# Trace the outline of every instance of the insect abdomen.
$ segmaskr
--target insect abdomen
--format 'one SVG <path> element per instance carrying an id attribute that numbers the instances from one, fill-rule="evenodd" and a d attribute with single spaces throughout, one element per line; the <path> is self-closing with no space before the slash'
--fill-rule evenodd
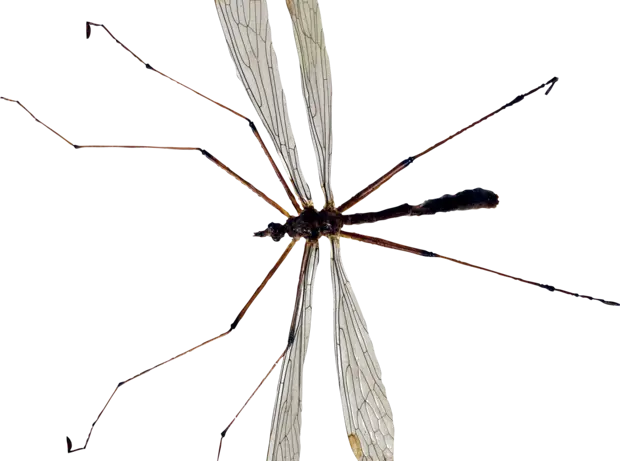
<path id="1" fill-rule="evenodd" d="M 429 215 L 439 214 L 459 210 L 470 210 L 476 208 L 495 208 L 499 203 L 499 197 L 494 193 L 483 189 L 473 188 L 439 197 L 435 197 L 425 201 L 419 206 L 420 214 Z"/>

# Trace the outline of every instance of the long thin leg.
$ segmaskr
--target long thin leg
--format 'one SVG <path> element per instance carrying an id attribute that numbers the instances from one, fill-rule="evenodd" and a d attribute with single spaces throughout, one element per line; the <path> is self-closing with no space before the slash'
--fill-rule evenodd
<path id="1" fill-rule="evenodd" d="M 286 218 L 290 217 L 291 213 L 285 208 L 264 192 L 241 177 L 227 165 L 214 155 L 214 154 L 203 151 L 199 152 L 225 173 L 235 179 L 243 186 L 247 189 L 251 191 L 270 205 L 279 213 Z"/>
<path id="2" fill-rule="evenodd" d="M 239 411 L 225 429 L 222 431 L 218 449 L 217 461 L 220 457 L 223 441 L 225 436 L 228 430 L 232 425 L 247 405 L 251 399 L 256 393 L 261 386 L 275 368 L 282 358 L 284 357 L 290 346 L 287 342 L 287 347 L 278 358 L 253 392 L 243 405 Z"/>
<path id="3" fill-rule="evenodd" d="M 153 151 L 172 152 L 195 152 L 200 150 L 200 146 L 193 144 L 73 144 L 73 150 L 76 151 L 103 149 L 113 150 L 122 149 L 126 149 L 145 152 Z"/>
<path id="4" fill-rule="evenodd" d="M 214 104 L 218 107 L 232 114 L 236 117 L 242 120 L 246 120 L 248 116 L 225 104 L 210 96 L 203 91 L 197 90 L 168 74 L 157 69 L 146 61 L 137 53 L 126 45 L 116 37 L 110 28 L 96 21 L 88 21 L 86 24 L 86 30 L 90 33 L 94 27 L 100 28 L 114 40 L 119 46 L 130 54 L 141 64 L 147 69 L 165 79 L 205 100 Z"/>
<path id="5" fill-rule="evenodd" d="M 284 179 L 263 141 L 254 123 L 247 117 L 220 103 L 210 98 L 182 83 L 157 70 L 143 60 L 121 42 L 107 29 L 105 25 L 87 22 L 87 40 L 90 36 L 91 32 L 91 26 L 97 26 L 101 27 L 121 46 L 139 61 L 148 69 L 153 71 L 162 76 L 202 97 L 237 116 L 242 118 L 248 122 L 253 133 L 267 157 L 279 180 L 298 214 L 302 211 L 295 197 Z"/>
<path id="6" fill-rule="evenodd" d="M 29 109 L 26 106 L 23 102 L 10 96 L 0 96 L 0 100 L 16 105 L 22 108 L 32 119 L 67 145 L 72 148 L 73 144 L 70 139 L 63 134 L 55 128 L 53 128 L 46 123 L 38 117 Z"/>
<path id="7" fill-rule="evenodd" d="M 176 152 L 202 152 L 205 158 L 212 162 L 225 173 L 233 178 L 240 184 L 258 197 L 262 199 L 270 205 L 276 211 L 286 218 L 290 217 L 291 213 L 265 192 L 259 189 L 253 184 L 247 181 L 219 159 L 213 154 L 202 151 L 200 146 L 193 144 L 73 144 L 70 139 L 65 136 L 59 131 L 42 120 L 26 107 L 24 103 L 17 99 L 7 96 L 0 96 L 0 100 L 10 103 L 15 104 L 22 108 L 33 120 L 42 126 L 55 136 L 59 138 L 74 151 L 102 149 L 116 150 L 121 149 L 126 149 L 147 152 L 153 151 Z"/>
<path id="8" fill-rule="evenodd" d="M 94 427 L 99 420 L 112 399 L 121 386 L 155 369 L 195 350 L 209 343 L 226 336 L 234 330 L 248 310 L 250 306 L 280 266 L 290 252 L 297 241 L 294 238 L 287 247 L 276 263 L 239 313 L 228 330 L 206 341 L 171 358 L 141 372 L 126 380 L 119 382 L 116 387 L 106 402 L 104 406 L 93 423 L 83 447 L 74 449 L 71 440 L 67 436 L 67 447 L 69 453 L 85 449 L 87 446 L 93 431 Z"/>
<path id="9" fill-rule="evenodd" d="M 350 232 L 341 231 L 340 236 L 389 248 L 407 252 L 426 257 L 434 257 L 443 259 L 466 266 L 492 273 L 518 281 L 543 288 L 552 292 L 555 291 L 569 295 L 586 299 L 599 301 L 605 304 L 615 306 L 620 306 L 620 303 L 592 297 L 587 295 L 582 295 L 548 285 L 523 279 L 479 266 L 448 257 L 432 252 L 400 244 L 383 239 Z"/>
<path id="10" fill-rule="evenodd" d="M 526 93 L 518 96 L 508 103 L 496 110 L 492 112 L 473 123 L 416 155 L 408 158 L 399 163 L 392 169 L 378 179 L 356 194 L 337 208 L 338 211 L 342 213 L 369 195 L 399 172 L 409 166 L 413 161 L 440 146 L 478 124 L 509 107 L 521 101 L 526 97 L 534 93 L 548 85 L 551 85 L 545 94 L 548 94 L 558 80 L 555 76 L 554 78 Z"/>
<path id="11" fill-rule="evenodd" d="M 276 366 L 286 355 L 294 344 L 296 336 L 296 329 L 298 325 L 298 318 L 301 314 L 300 311 L 302 307 L 304 295 L 306 288 L 307 278 L 307 269 L 311 251 L 310 248 L 316 243 L 306 241 L 299 277 L 294 311 L 288 336 L 286 348 L 273 365 L 265 376 L 258 385 L 239 411 L 232 420 L 221 433 L 220 443 L 219 443 L 217 460 L 219 461 L 224 437 L 225 437 L 229 429 L 252 398 Z M 276 399 L 276 408 L 279 402 Z"/>
<path id="12" fill-rule="evenodd" d="M 304 207 L 291 186 L 288 179 L 284 177 L 280 168 L 276 163 L 271 152 L 257 129 L 251 126 L 252 133 L 258 142 L 258 143 L 265 154 L 273 172 L 282 186 L 293 206 L 298 213 L 304 209 Z"/>

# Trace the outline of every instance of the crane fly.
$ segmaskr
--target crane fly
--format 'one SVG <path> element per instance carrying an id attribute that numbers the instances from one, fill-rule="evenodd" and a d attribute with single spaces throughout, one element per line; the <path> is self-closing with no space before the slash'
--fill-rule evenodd
<path id="1" fill-rule="evenodd" d="M 242 48 L 238 39 L 246 34 L 245 44 L 253 42 L 259 37 L 251 37 L 252 27 L 244 27 L 239 15 L 242 10 L 259 25 L 256 29 L 263 31 L 264 50 L 270 50 L 266 5 L 262 2 L 246 2 L 236 8 L 231 3 L 216 2 L 229 47 L 239 73 L 275 145 L 285 147 L 279 151 L 285 166 L 283 174 L 292 183 L 292 191 L 288 195 L 297 210 L 280 223 L 272 223 L 262 230 L 257 230 L 256 235 L 277 240 L 287 236 L 292 238 L 283 258 L 297 239 L 306 241 L 290 332 L 280 361 L 284 364 L 281 369 L 269 447 L 269 459 L 297 459 L 299 452 L 299 430 L 301 414 L 301 373 L 309 333 L 312 286 L 318 255 L 317 239 L 322 236 L 329 239 L 336 314 L 336 337 L 337 361 L 347 436 L 353 452 L 358 459 L 392 459 L 394 434 L 390 407 L 363 318 L 344 269 L 340 253 L 339 238 L 343 237 L 386 246 L 428 258 L 443 258 L 436 253 L 404 246 L 342 230 L 343 226 L 394 218 L 400 216 L 433 214 L 439 212 L 493 207 L 498 203 L 494 193 L 480 189 L 424 202 L 417 206 L 400 207 L 363 215 L 347 213 L 351 201 L 335 202 L 330 186 L 331 140 L 331 112 L 328 63 L 318 8 L 315 3 L 289 2 L 297 43 L 300 51 L 305 100 L 309 108 L 309 118 L 318 161 L 322 187 L 326 205 L 322 210 L 315 210 L 310 191 L 301 172 L 286 114 L 284 100 L 272 97 L 282 93 L 276 65 L 258 58 L 256 63 L 244 68 L 246 56 L 241 56 Z M 303 56 L 320 56 L 323 87 L 318 93 L 308 75 L 316 71 Z M 533 89 L 540 93 L 549 89 L 556 81 L 552 79 Z M 413 163 L 414 156 L 398 164 L 394 175 Z M 499 107 L 504 110 L 523 100 L 518 97 Z M 213 155 L 205 149 L 197 149 L 208 159 L 214 161 Z M 259 75 L 270 75 L 269 84 L 263 85 Z M 243 311 L 233 323 L 232 332 L 243 317 Z M 551 291 L 550 285 L 533 283 L 544 288 Z M 373 192 L 378 188 L 373 186 L 364 192 Z M 269 106 L 266 116 L 264 102 Z M 302 18 L 314 18 L 308 23 Z M 252 86 L 252 76 L 258 84 Z M 258 132 L 252 124 L 252 133 Z M 269 88 L 278 90 L 270 94 Z M 69 450 L 77 451 L 70 445 Z"/>

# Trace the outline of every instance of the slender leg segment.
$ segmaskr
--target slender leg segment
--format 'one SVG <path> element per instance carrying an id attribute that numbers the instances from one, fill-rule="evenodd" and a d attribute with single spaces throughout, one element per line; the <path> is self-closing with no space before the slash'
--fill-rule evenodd
<path id="1" fill-rule="evenodd" d="M 230 329 L 234 330 L 246 313 L 252 303 L 256 298 L 261 291 L 288 255 L 298 240 L 293 238 L 277 262 L 268 274 L 241 311 L 231 325 Z"/>
<path id="2" fill-rule="evenodd" d="M 203 151 L 200 146 L 193 144 L 73 144 L 70 139 L 65 136 L 59 131 L 42 120 L 26 107 L 24 103 L 16 99 L 9 96 L 1 96 L 2 101 L 18 105 L 32 118 L 32 120 L 38 123 L 60 139 L 75 152 L 90 150 L 111 150 L 128 149 L 133 151 L 152 152 L 150 151 L 171 152 L 201 152 L 203 156 L 212 162 L 225 173 L 233 178 L 240 184 L 258 197 L 265 201 L 275 210 L 286 218 L 290 217 L 291 213 L 270 196 L 240 176 L 233 170 L 214 155 Z M 295 204 L 293 195 L 290 200 Z"/>
<path id="3" fill-rule="evenodd" d="M 301 262 L 299 266 L 299 273 L 297 276 L 297 286 L 295 290 L 295 298 L 293 301 L 293 306 L 297 305 L 297 301 L 299 298 L 299 289 L 300 291 L 305 275 L 306 277 L 306 262 L 308 258 L 308 253 L 310 250 L 310 244 L 306 243 L 304 246 L 304 251 L 301 256 Z M 293 331 L 293 327 L 295 326 L 295 320 L 297 320 L 298 311 L 299 310 L 295 309 L 291 318 L 291 322 L 289 326 L 289 333 Z"/>
<path id="4" fill-rule="evenodd" d="M 137 374 L 130 378 L 120 382 L 116 387 L 108 399 L 92 425 L 84 445 L 79 448 L 73 448 L 72 443 L 68 436 L 66 440 L 69 453 L 86 449 L 94 428 L 112 399 L 120 387 L 125 384 L 157 368 L 191 352 L 205 345 L 230 334 L 237 326 L 246 313 L 253 302 L 283 262 L 294 246 L 297 240 L 293 239 L 270 271 L 243 308 L 239 313 L 228 330 L 212 338 L 205 341 L 200 344 Z"/>
<path id="5" fill-rule="evenodd" d="M 269 204 L 276 211 L 286 218 L 290 217 L 291 213 L 285 208 L 264 192 L 256 187 L 255 185 L 247 181 L 240 176 L 232 169 L 213 154 L 202 149 L 200 152 L 204 158 L 210 161 L 221 170 L 228 175 L 237 180 L 237 182 Z"/>
<path id="6" fill-rule="evenodd" d="M 269 370 L 268 372 L 246 401 L 239 411 L 228 425 L 222 432 L 218 448 L 217 461 L 219 461 L 220 456 L 223 442 L 225 436 L 228 430 L 232 425 L 238 417 L 261 386 L 285 355 L 288 350 L 290 345 L 287 342 L 287 347 L 278 358 Z"/>
<path id="7" fill-rule="evenodd" d="M 271 152 L 260 134 L 253 125 L 249 125 L 253 134 L 264 153 L 267 160 L 277 178 L 296 211 L 298 213 L 302 211 L 304 207 L 299 200 L 299 198 L 289 183 L 289 180 L 285 178 L 276 162 L 271 154 Z"/>
<path id="8" fill-rule="evenodd" d="M 124 381 L 119 382 L 95 420 L 92 424 L 84 445 L 79 448 L 73 448 L 72 442 L 70 438 L 66 436 L 67 448 L 69 453 L 86 449 L 87 446 L 95 426 L 108 406 L 114 396 L 120 387 L 125 384 L 147 373 L 152 370 L 176 359 L 205 345 L 229 334 L 233 330 L 231 329 L 204 342 L 169 359 L 143 371 Z"/>
<path id="9" fill-rule="evenodd" d="M 477 269 L 492 273 L 521 282 L 540 287 L 552 292 L 556 291 L 573 296 L 598 301 L 611 306 L 620 306 L 620 303 L 615 302 L 580 294 L 557 288 L 549 285 L 527 280 L 482 267 L 432 252 L 400 244 L 383 239 L 350 232 L 341 231 L 340 235 L 347 238 L 360 241 L 415 254 L 421 256 L 439 258 Z"/>
<path id="10" fill-rule="evenodd" d="M 550 85 L 549 89 L 544 94 L 548 94 L 558 80 L 555 76 L 554 78 L 526 93 L 518 96 L 511 101 L 473 123 L 416 155 L 408 158 L 399 163 L 392 169 L 378 179 L 356 194 L 337 208 L 338 211 L 342 213 L 369 195 L 399 172 L 403 170 L 415 160 L 447 142 L 487 119 L 509 107 L 521 101 L 526 97 L 534 93 L 548 85 Z"/>
<path id="11" fill-rule="evenodd" d="M 148 152 L 152 151 L 171 152 L 196 152 L 200 150 L 200 146 L 193 144 L 74 144 L 72 149 L 76 151 L 91 150 L 111 150 L 128 149 L 134 151 Z"/>
<path id="12" fill-rule="evenodd" d="M 268 159 L 278 178 L 298 214 L 302 211 L 293 194 L 274 161 L 263 141 L 254 123 L 247 117 L 216 101 L 180 82 L 157 70 L 143 60 L 121 42 L 109 31 L 105 25 L 88 22 L 86 24 L 86 35 L 88 40 L 91 34 L 91 26 L 102 27 L 108 34 L 115 41 L 139 61 L 148 69 L 191 91 L 197 95 L 213 103 L 222 108 L 247 121 L 254 135 L 257 139 L 260 145 Z"/>
<path id="13" fill-rule="evenodd" d="M 287 350 L 294 340 L 293 331 L 298 310 L 296 308 L 291 317 L 291 322 L 289 328 L 289 339 L 286 345 L 275 360 L 250 394 L 247 399 L 224 428 L 217 443 L 216 461 L 219 461 L 224 443 L 223 437 L 232 427 L 258 391 L 262 388 L 265 383 L 285 356 Z M 305 244 L 303 253 L 301 257 L 301 263 L 299 266 L 299 273 L 297 277 L 297 287 L 295 291 L 295 299 L 292 304 L 296 306 L 299 298 L 299 290 L 301 290 L 305 274 L 306 261 L 308 258 L 308 252 L 310 248 L 309 244 Z"/>
<path id="14" fill-rule="evenodd" d="M 186 84 L 180 81 L 168 74 L 157 69 L 152 65 L 148 63 L 138 54 L 116 37 L 110 28 L 96 21 L 89 21 L 85 24 L 86 30 L 89 34 L 97 28 L 102 30 L 112 38 L 119 46 L 130 54 L 141 64 L 148 70 L 155 73 L 161 77 L 190 92 L 201 98 L 214 104 L 218 107 L 232 114 L 236 117 L 242 120 L 246 120 L 248 117 L 235 109 L 221 102 L 202 91 L 197 90 Z"/>
<path id="15" fill-rule="evenodd" d="M 17 104 L 25 110 L 34 120 L 42 125 L 59 137 L 64 141 L 70 145 L 74 147 L 77 147 L 57 132 L 41 121 L 23 105 L 17 100 L 15 100 L 0 96 L 0 99 L 7 100 L 5 101 L 13 102 Z"/>
<path id="16" fill-rule="evenodd" d="M 18 105 L 35 121 L 61 140 L 75 151 L 102 149 L 108 149 L 112 150 L 125 149 L 144 151 L 184 152 L 201 151 L 200 146 L 180 144 L 75 144 L 60 132 L 42 120 L 29 110 L 23 102 L 9 96 L 0 96 L 2 101 Z M 97 22 L 87 22 L 86 27 L 89 33 L 96 27 L 101 28 L 122 48 L 126 50 L 140 63 L 150 70 L 178 86 L 185 89 L 227 111 L 242 120 L 247 120 L 247 116 L 201 91 L 197 90 L 152 66 L 115 36 L 109 28 Z M 250 129 L 258 142 L 276 176 L 297 212 L 303 210 L 303 205 L 278 166 L 265 142 L 253 123 L 250 123 Z M 242 178 L 213 155 L 203 152 L 204 156 L 210 160 L 223 171 L 235 179 L 246 188 L 269 204 L 279 213 L 285 217 L 289 218 L 292 214 L 267 194 Z"/>

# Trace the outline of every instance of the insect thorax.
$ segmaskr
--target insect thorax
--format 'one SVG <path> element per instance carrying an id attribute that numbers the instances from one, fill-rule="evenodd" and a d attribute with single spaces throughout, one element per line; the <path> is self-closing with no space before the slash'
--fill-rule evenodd
<path id="1" fill-rule="evenodd" d="M 335 211 L 320 208 L 308 207 L 299 214 L 288 219 L 273 232 L 272 239 L 280 240 L 298 238 L 306 240 L 318 240 L 325 237 L 339 233 L 342 229 L 343 219 L 343 215 Z"/>

